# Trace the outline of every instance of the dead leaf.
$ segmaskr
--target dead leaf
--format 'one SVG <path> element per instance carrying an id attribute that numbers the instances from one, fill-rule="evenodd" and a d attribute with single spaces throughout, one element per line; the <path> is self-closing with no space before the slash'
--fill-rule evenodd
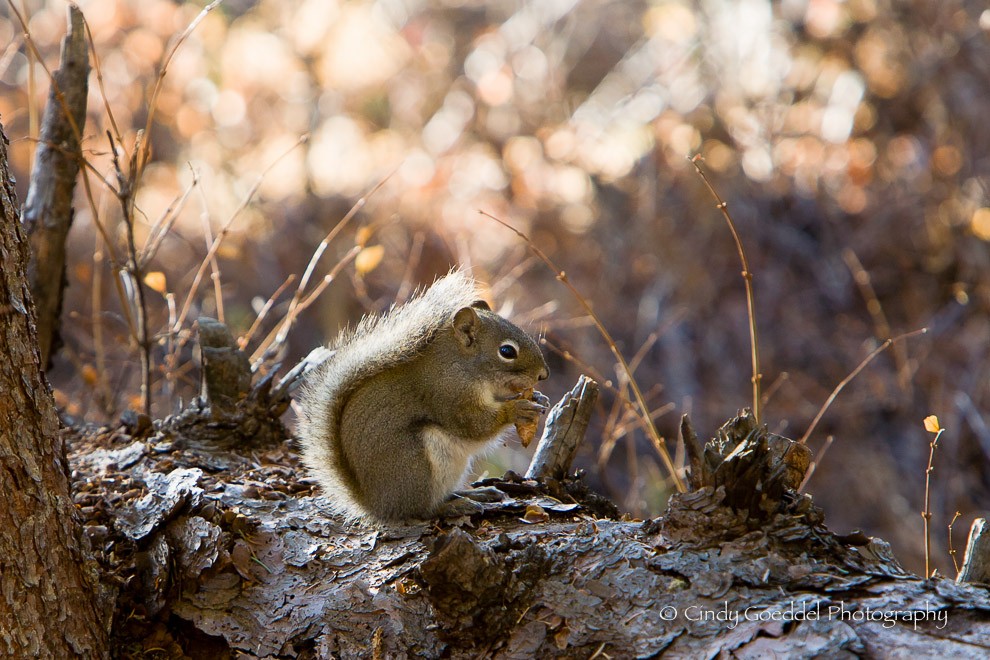
<path id="1" fill-rule="evenodd" d="M 927 431 L 931 433 L 937 433 L 942 430 L 940 426 L 938 418 L 934 415 L 930 415 L 924 419 L 924 426 Z"/>
<path id="2" fill-rule="evenodd" d="M 546 522 L 549 520 L 549 514 L 539 505 L 531 504 L 527 506 L 524 516 L 521 520 L 526 523 L 532 524 Z"/>

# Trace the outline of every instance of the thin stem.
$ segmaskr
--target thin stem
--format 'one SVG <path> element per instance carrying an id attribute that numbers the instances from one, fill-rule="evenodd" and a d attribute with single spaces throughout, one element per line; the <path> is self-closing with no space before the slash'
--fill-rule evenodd
<path id="1" fill-rule="evenodd" d="M 955 522 L 961 515 L 960 511 L 956 511 L 952 519 L 948 525 L 948 551 L 957 575 L 960 571 L 960 567 L 957 561 L 956 557 L 957 551 L 953 548 L 952 537 L 952 529 Z"/>
<path id="2" fill-rule="evenodd" d="M 827 451 L 832 445 L 834 441 L 834 436 L 828 435 L 823 445 L 816 454 L 810 464 L 807 472 L 798 489 L 798 493 L 804 493 L 807 484 L 819 465 L 822 461 Z"/>
<path id="3" fill-rule="evenodd" d="M 96 75 L 101 97 L 115 138 L 118 144 L 123 145 L 123 140 L 107 96 L 105 87 L 100 58 L 96 49 L 95 42 L 89 25 L 83 15 L 83 24 L 85 28 L 90 47 L 90 51 Z"/>
<path id="4" fill-rule="evenodd" d="M 158 100 L 163 86 L 168 67 L 178 49 L 208 14 L 220 4 L 223 0 L 214 0 L 209 5 L 205 6 L 178 37 L 164 57 L 153 89 L 148 107 L 148 115 L 144 131 L 146 135 L 150 135 L 157 107 Z M 137 161 L 138 167 L 135 180 L 139 180 L 145 164 L 150 156 L 147 148 Z M 141 153 L 137 145 L 135 145 L 135 153 Z"/>
<path id="5" fill-rule="evenodd" d="M 875 349 L 848 375 L 837 385 L 821 407 L 810 425 L 799 441 L 800 444 L 805 444 L 825 413 L 845 386 L 851 381 L 876 357 L 894 343 L 918 335 L 927 333 L 927 327 L 895 337 L 886 339 L 880 346 Z"/>
<path id="6" fill-rule="evenodd" d="M 176 340 L 176 336 L 170 332 L 166 332 L 165 335 L 164 377 L 164 397 L 171 407 L 176 386 L 176 375 L 175 371 L 177 366 L 178 356 L 175 350 Z M 174 293 L 166 293 L 165 296 L 166 305 L 168 310 L 168 325 L 165 327 L 171 327 L 177 313 Z"/>
<path id="7" fill-rule="evenodd" d="M 268 314 L 274 303 L 295 280 L 296 274 L 290 274 L 286 279 L 269 298 L 258 313 L 255 320 L 249 329 L 238 341 L 239 348 L 243 350 L 250 342 L 254 334 Z"/>
<path id="8" fill-rule="evenodd" d="M 265 177 L 279 162 L 296 148 L 308 140 L 309 135 L 302 135 L 293 145 L 274 160 L 258 177 L 240 204 L 235 210 L 214 239 L 206 255 L 200 264 L 186 297 L 180 313 L 170 330 L 176 334 L 183 324 L 191 306 L 207 268 L 229 232 L 234 221 L 248 205 L 260 186 Z"/>
<path id="9" fill-rule="evenodd" d="M 93 263 L 93 272 L 91 294 L 93 337 L 97 383 L 97 400 L 103 412 L 109 420 L 113 415 L 114 406 L 107 377 L 107 367 L 102 317 L 103 309 L 102 291 L 103 273 L 103 251 L 105 243 L 102 234 L 98 233 L 95 236 L 95 244 L 92 257 Z"/>
<path id="10" fill-rule="evenodd" d="M 221 323 L 226 323 L 224 309 L 221 277 L 219 265 L 215 253 L 210 259 L 211 277 L 214 287 L 214 294 L 217 319 Z M 208 204 L 205 192 L 200 187 L 199 191 L 202 205 L 202 210 L 200 217 L 204 233 L 204 238 L 207 249 L 211 246 L 213 239 Z"/>
<path id="11" fill-rule="evenodd" d="M 569 290 L 592 320 L 599 333 L 603 337 L 627 378 L 649 438 L 660 457 L 677 491 L 686 493 L 686 487 L 675 466 L 673 460 L 651 418 L 651 414 L 638 384 L 634 378 L 628 363 L 619 350 L 614 340 L 588 302 L 571 283 L 563 270 L 559 269 L 551 259 L 522 232 L 493 215 L 482 210 L 478 212 L 513 232 L 523 240 L 540 260 L 556 273 L 556 278 Z"/>
<path id="12" fill-rule="evenodd" d="M 320 260 L 325 251 L 331 243 L 364 206 L 367 202 L 394 174 L 395 169 L 375 185 L 371 190 L 356 201 L 345 215 L 326 235 L 314 251 L 299 283 L 290 303 L 289 312 L 291 313 L 299 303 Z"/>
<path id="13" fill-rule="evenodd" d="M 144 289 L 142 269 L 139 262 L 134 231 L 134 184 L 136 156 L 139 150 L 137 144 L 130 165 L 129 171 L 126 176 L 120 164 L 112 133 L 108 129 L 107 134 L 110 143 L 113 161 L 118 181 L 118 197 L 122 210 L 126 233 L 127 262 L 125 267 L 134 287 L 134 303 L 136 310 L 136 327 L 141 373 L 141 411 L 150 416 L 151 412 L 151 387 L 152 383 L 151 354 L 151 343 L 149 337 L 147 304 Z"/>
<path id="14" fill-rule="evenodd" d="M 28 59 L 27 83 L 28 91 L 28 123 L 29 127 L 28 134 L 32 136 L 40 136 L 40 122 L 39 117 L 40 113 L 36 99 L 36 91 L 37 85 L 35 77 L 35 58 L 44 65 L 43 60 L 35 48 L 27 49 Z M 29 171 L 33 171 L 34 166 L 35 152 L 32 151 L 28 165 Z M 28 14 L 27 0 L 21 0 L 25 16 Z M 27 34 L 26 20 L 17 14 L 24 27 L 26 38 Z M 16 10 L 11 0 L 10 7 Z"/>
<path id="15" fill-rule="evenodd" d="M 138 263 L 143 269 L 154 258 L 164 239 L 168 234 L 184 207 L 193 189 L 197 187 L 199 179 L 194 169 L 192 175 L 192 181 L 180 195 L 174 199 L 151 228 L 139 256 Z"/>
<path id="16" fill-rule="evenodd" d="M 843 257 L 863 298 L 874 325 L 877 337 L 891 337 L 891 329 L 881 304 L 872 285 L 871 277 L 865 269 L 854 251 L 848 247 L 843 250 Z M 909 371 L 907 355 L 905 350 L 901 345 L 897 345 L 892 348 L 897 367 L 899 383 L 903 391 L 909 387 Z"/>
<path id="17" fill-rule="evenodd" d="M 925 553 L 925 573 L 926 579 L 932 576 L 930 565 L 931 544 L 930 523 L 932 515 L 930 509 L 930 478 L 933 471 L 933 464 L 935 451 L 938 441 L 945 430 L 940 428 L 933 439 L 930 443 L 930 451 L 926 470 L 925 479 L 924 509 L 922 514 L 924 529 Z"/>
<path id="18" fill-rule="evenodd" d="M 761 397 L 760 393 L 762 376 L 760 369 L 759 347 L 755 307 L 755 298 L 753 284 L 753 276 L 747 260 L 740 236 L 732 219 L 727 210 L 727 203 L 721 198 L 701 166 L 702 158 L 699 154 L 689 159 L 716 202 L 716 208 L 722 213 L 734 240 L 742 267 L 742 275 L 744 282 L 746 294 L 751 348 L 753 415 L 758 424 L 761 420 Z"/>
<path id="19" fill-rule="evenodd" d="M 299 313 L 309 307 L 336 278 L 340 271 L 355 258 L 361 250 L 360 246 L 354 246 L 334 267 L 311 292 L 296 305 L 290 307 L 281 323 L 274 329 L 269 334 L 251 356 L 252 367 L 256 368 L 267 359 L 276 354 L 288 336 L 289 331 Z"/>

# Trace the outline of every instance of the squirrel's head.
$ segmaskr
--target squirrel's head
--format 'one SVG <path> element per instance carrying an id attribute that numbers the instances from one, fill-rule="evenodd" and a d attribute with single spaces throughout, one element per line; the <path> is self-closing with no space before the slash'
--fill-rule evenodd
<path id="1" fill-rule="evenodd" d="M 495 398 L 503 401 L 515 398 L 521 393 L 534 387 L 538 381 L 546 379 L 549 375 L 549 370 L 541 350 L 534 339 L 512 323 L 493 312 L 485 302 L 479 301 L 457 310 L 451 322 L 451 330 L 458 350 L 470 362 L 473 372 L 485 375 L 485 380 L 493 386 Z"/>

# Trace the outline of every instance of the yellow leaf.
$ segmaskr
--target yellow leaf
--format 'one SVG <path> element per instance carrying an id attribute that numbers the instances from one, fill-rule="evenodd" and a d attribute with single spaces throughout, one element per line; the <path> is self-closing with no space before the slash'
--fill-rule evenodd
<path id="1" fill-rule="evenodd" d="M 938 418 L 934 415 L 930 415 L 924 419 L 924 426 L 927 431 L 931 433 L 937 433 L 942 430 L 940 426 Z"/>
<path id="2" fill-rule="evenodd" d="M 153 290 L 164 295 L 167 289 L 166 284 L 166 278 L 164 272 L 154 271 L 145 274 L 144 283 Z"/>
<path id="3" fill-rule="evenodd" d="M 384 256 L 385 250 L 383 245 L 376 245 L 362 249 L 357 255 L 355 259 L 355 269 L 359 275 L 364 275 L 374 270 L 381 262 Z"/>
<path id="4" fill-rule="evenodd" d="M 368 242 L 374 233 L 372 227 L 364 226 L 358 229 L 355 236 L 355 244 L 362 247 Z"/>

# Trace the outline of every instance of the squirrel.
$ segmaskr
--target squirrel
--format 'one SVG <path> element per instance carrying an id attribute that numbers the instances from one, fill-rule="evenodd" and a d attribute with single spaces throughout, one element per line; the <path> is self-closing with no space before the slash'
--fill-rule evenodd
<path id="1" fill-rule="evenodd" d="M 299 402 L 302 412 L 298 430 L 304 463 L 329 500 L 331 509 L 349 519 L 385 524 L 477 511 L 479 505 L 454 494 L 469 470 L 472 459 L 496 441 L 512 424 L 535 424 L 550 402 L 532 387 L 549 376 L 549 368 L 535 340 L 492 310 L 482 299 L 475 280 L 456 269 L 404 303 L 381 315 L 364 317 L 353 331 L 346 330 L 332 343 L 333 355 L 312 371 L 303 384 Z"/>

